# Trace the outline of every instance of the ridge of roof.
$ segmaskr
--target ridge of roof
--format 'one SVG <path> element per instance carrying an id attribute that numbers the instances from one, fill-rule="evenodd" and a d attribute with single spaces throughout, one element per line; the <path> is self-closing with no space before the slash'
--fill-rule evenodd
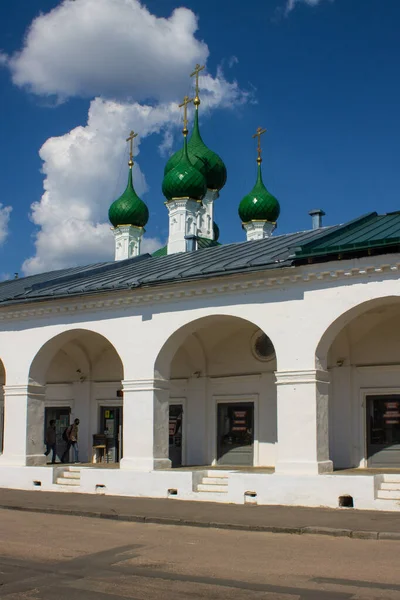
<path id="1" fill-rule="evenodd" d="M 314 248 L 319 245 L 322 239 L 327 242 L 340 233 L 348 231 L 360 226 L 364 223 L 370 221 L 375 217 L 379 215 L 375 212 L 371 212 L 363 215 L 343 224 L 336 226 L 331 231 L 327 232 L 300 246 L 293 248 L 294 254 L 289 257 L 292 258 L 302 258 L 311 255 Z"/>

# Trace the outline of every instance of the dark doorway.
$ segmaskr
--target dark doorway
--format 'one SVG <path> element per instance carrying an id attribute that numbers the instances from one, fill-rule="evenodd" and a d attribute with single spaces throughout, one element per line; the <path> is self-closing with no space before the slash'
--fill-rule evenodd
<path id="1" fill-rule="evenodd" d="M 56 421 L 56 450 L 57 458 L 60 460 L 66 448 L 66 443 L 61 436 L 70 423 L 70 415 L 71 411 L 70 407 L 46 407 L 45 410 L 45 432 L 50 423 L 51 419 Z M 47 458 L 51 461 L 51 455 Z"/>
<path id="2" fill-rule="evenodd" d="M 254 403 L 219 403 L 217 411 L 217 461 L 219 465 L 228 465 L 237 466 L 244 465 L 253 466 L 254 437 Z"/>
<path id="3" fill-rule="evenodd" d="M 178 467 L 182 466 L 182 457 L 183 413 L 183 404 L 171 404 L 169 408 L 169 457 L 172 467 Z"/>
<path id="4" fill-rule="evenodd" d="M 100 424 L 100 430 L 107 438 L 107 453 L 106 462 L 111 463 L 119 463 L 122 457 L 122 420 L 123 416 L 122 411 L 122 407 L 105 406 L 101 407 Z"/>
<path id="5" fill-rule="evenodd" d="M 369 467 L 383 467 L 400 468 L 400 395 L 377 395 L 367 397 L 367 455 Z"/>

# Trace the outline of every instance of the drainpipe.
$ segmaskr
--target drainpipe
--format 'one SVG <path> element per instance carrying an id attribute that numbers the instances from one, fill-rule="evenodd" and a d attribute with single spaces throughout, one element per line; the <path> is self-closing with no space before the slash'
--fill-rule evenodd
<path id="1" fill-rule="evenodd" d="M 312 229 L 318 229 L 322 227 L 322 217 L 325 216 L 325 212 L 321 209 L 314 209 L 310 211 L 309 210 L 309 214 L 312 218 Z"/>

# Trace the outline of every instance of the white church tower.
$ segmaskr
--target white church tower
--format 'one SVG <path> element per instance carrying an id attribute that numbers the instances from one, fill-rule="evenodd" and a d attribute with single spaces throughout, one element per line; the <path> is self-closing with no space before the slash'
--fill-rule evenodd
<path id="1" fill-rule="evenodd" d="M 133 140 L 137 135 L 132 130 L 127 140 L 130 144 L 129 170 L 127 187 L 123 194 L 112 204 L 109 210 L 109 219 L 113 226 L 113 230 L 115 242 L 115 261 L 122 260 L 134 257 L 140 254 L 141 239 L 145 231 L 144 227 L 147 223 L 149 218 L 149 212 L 147 206 L 138 196 L 133 186 L 132 172 L 133 164 Z"/>
<path id="2" fill-rule="evenodd" d="M 199 126 L 199 108 L 200 104 L 199 89 L 199 75 L 205 66 L 196 65 L 195 71 L 190 75 L 195 78 L 195 96 L 193 100 L 186 97 L 180 107 L 184 107 L 184 148 L 175 153 L 168 161 L 164 173 L 163 193 L 167 198 L 166 204 L 169 214 L 169 228 L 168 253 L 183 252 L 193 246 L 199 238 L 216 242 L 219 232 L 214 220 L 214 202 L 219 196 L 219 192 L 225 184 L 227 177 L 226 168 L 221 158 L 206 146 L 201 136 Z M 188 134 L 187 123 L 187 107 L 193 101 L 195 108 L 193 129 L 190 139 L 186 140 Z M 203 176 L 206 185 L 205 192 L 201 191 L 201 199 L 198 188 L 193 192 L 190 179 L 200 181 L 193 168 Z M 189 166 L 190 175 L 181 171 Z M 187 193 L 187 197 L 182 197 L 183 193 Z"/>

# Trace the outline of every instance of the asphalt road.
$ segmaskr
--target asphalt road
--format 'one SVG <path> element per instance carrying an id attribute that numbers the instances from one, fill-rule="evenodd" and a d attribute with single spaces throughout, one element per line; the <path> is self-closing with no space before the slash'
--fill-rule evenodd
<path id="1" fill-rule="evenodd" d="M 399 541 L 388 541 L 262 533 L 120 522 L 78 517 L 39 514 L 0 510 L 0 599 L 12 600 L 112 600 L 117 599 L 152 600 L 244 599 L 293 600 L 398 599 L 400 595 Z"/>

